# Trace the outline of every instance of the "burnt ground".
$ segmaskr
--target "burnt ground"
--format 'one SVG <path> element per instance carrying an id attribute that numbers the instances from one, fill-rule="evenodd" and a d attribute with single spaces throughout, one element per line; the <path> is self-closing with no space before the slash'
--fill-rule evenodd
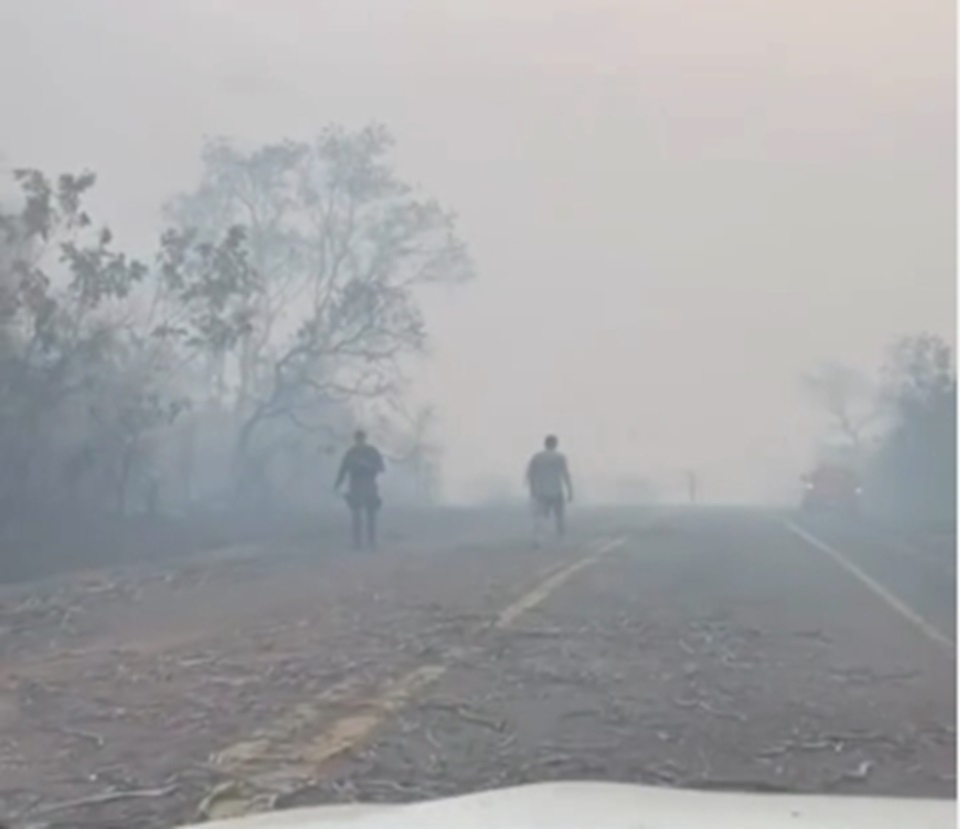
<path id="1" fill-rule="evenodd" d="M 873 588 L 769 514 L 731 510 L 711 512 L 610 512 L 579 515 L 572 536 L 563 546 L 532 550 L 521 517 L 504 512 L 397 519 L 380 553 L 348 555 L 307 536 L 277 544 L 227 548 L 201 557 L 80 573 L 0 591 L 0 807 L 14 826 L 168 827 L 207 816 L 324 802 L 407 800 L 530 781 L 589 779 L 707 788 L 946 797 L 955 796 L 955 669 L 952 541 L 887 536 L 852 525 L 802 525 L 866 576 Z"/>

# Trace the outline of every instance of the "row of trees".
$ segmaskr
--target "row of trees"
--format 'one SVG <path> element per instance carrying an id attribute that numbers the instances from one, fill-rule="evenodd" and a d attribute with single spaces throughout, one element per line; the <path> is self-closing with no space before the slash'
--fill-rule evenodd
<path id="1" fill-rule="evenodd" d="M 403 182 L 390 165 L 391 136 L 379 125 L 353 132 L 331 126 L 310 142 L 283 141 L 247 151 L 226 140 L 211 141 L 203 151 L 202 179 L 196 189 L 170 200 L 154 255 L 138 259 L 119 249 L 109 228 L 91 217 L 85 206 L 96 176 L 88 173 L 51 178 L 37 170 L 15 170 L 11 192 L 0 194 L 0 527 L 40 509 L 113 513 L 214 498 L 263 506 L 303 491 L 359 418 L 378 425 L 387 436 L 387 449 L 429 495 L 438 464 L 430 411 L 406 409 L 403 403 L 405 360 L 426 348 L 426 328 L 418 297 L 425 285 L 462 282 L 472 276 L 471 262 L 450 213 Z"/>
<path id="2" fill-rule="evenodd" d="M 866 501 L 873 510 L 890 518 L 928 522 L 954 522 L 956 513 L 957 409 L 957 381 L 951 346 L 938 336 L 925 334 L 900 338 L 890 347 L 878 376 L 874 379 L 846 365 L 826 364 L 804 378 L 807 390 L 828 418 L 830 439 L 849 454 L 864 476 Z"/>

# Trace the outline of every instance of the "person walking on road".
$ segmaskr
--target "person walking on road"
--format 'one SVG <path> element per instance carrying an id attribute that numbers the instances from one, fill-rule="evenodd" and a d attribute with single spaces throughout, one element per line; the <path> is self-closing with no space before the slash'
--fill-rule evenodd
<path id="1" fill-rule="evenodd" d="M 557 537 L 562 538 L 565 533 L 565 504 L 573 499 L 573 487 L 566 457 L 558 449 L 558 438 L 550 434 L 544 441 L 544 449 L 536 453 L 529 461 L 526 472 L 526 482 L 530 493 L 534 515 L 534 543 L 539 546 L 542 539 L 544 523 L 552 516 Z"/>
<path id="2" fill-rule="evenodd" d="M 352 538 L 354 549 L 362 549 L 364 545 L 363 530 L 366 530 L 366 545 L 368 549 L 375 549 L 377 538 L 377 515 L 382 503 L 380 498 L 377 481 L 378 476 L 386 470 L 381 453 L 368 442 L 365 431 L 359 430 L 354 434 L 354 444 L 345 454 L 341 463 L 334 488 L 338 493 L 346 480 L 348 484 L 345 499 L 351 511 L 352 525 Z"/>

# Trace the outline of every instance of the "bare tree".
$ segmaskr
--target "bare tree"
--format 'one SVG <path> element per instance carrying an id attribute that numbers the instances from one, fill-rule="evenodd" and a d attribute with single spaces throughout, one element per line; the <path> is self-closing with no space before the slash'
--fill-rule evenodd
<path id="1" fill-rule="evenodd" d="M 827 417 L 832 433 L 844 440 L 852 451 L 859 457 L 863 451 L 865 439 L 870 429 L 877 425 L 881 412 L 878 402 L 877 392 L 873 383 L 865 374 L 851 367 L 837 363 L 825 363 L 803 377 L 804 386 L 813 401 Z"/>
<path id="2" fill-rule="evenodd" d="M 245 328 L 220 355 L 230 363 L 237 378 L 237 457 L 243 466 L 252 457 L 255 435 L 266 423 L 280 419 L 306 431 L 324 428 L 313 415 L 332 406 L 396 393 L 403 382 L 401 361 L 425 348 L 426 331 L 417 293 L 424 285 L 461 282 L 472 275 L 471 261 L 455 232 L 455 217 L 430 199 L 421 198 L 393 172 L 387 158 L 393 141 L 384 128 L 374 125 L 353 133 L 331 126 L 311 142 L 284 141 L 246 154 L 226 141 L 215 141 L 206 148 L 204 176 L 199 189 L 172 202 L 169 213 L 180 225 L 204 235 L 235 225 L 243 227 L 254 277 L 242 298 Z"/>

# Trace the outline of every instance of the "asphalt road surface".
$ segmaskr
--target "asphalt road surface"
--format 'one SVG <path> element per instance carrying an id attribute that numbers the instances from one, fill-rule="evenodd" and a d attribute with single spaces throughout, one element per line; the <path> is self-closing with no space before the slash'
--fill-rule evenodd
<path id="1" fill-rule="evenodd" d="M 572 536 L 562 544 L 533 549 L 524 516 L 511 513 L 445 513 L 419 520 L 395 518 L 377 554 L 345 554 L 313 538 L 272 548 L 237 548 L 178 563 L 80 574 L 0 592 L 0 811 L 16 827 L 170 827 L 179 822 L 298 805 L 359 800 L 402 801 L 530 781 L 588 779 L 719 789 L 955 797 L 955 540 L 883 531 L 840 520 L 813 520 L 749 510 L 613 511 L 573 514 Z"/>

